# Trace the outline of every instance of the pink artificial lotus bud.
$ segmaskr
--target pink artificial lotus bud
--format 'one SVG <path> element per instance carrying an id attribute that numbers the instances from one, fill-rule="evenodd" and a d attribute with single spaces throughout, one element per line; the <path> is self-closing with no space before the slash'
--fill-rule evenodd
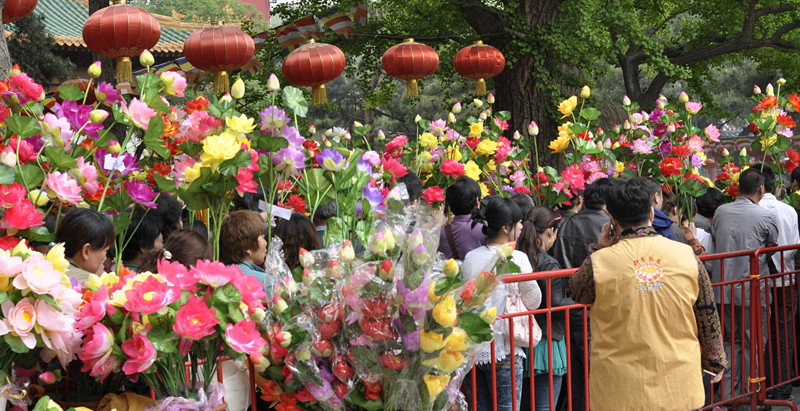
<path id="1" fill-rule="evenodd" d="M 385 254 L 387 249 L 385 240 L 383 232 L 379 232 L 374 235 L 370 245 L 370 251 L 374 254 Z"/>
<path id="2" fill-rule="evenodd" d="M 115 140 L 111 140 L 108 145 L 108 148 L 107 148 L 110 153 L 117 154 L 121 152 L 122 148 L 120 144 L 116 141 Z"/>
<path id="3" fill-rule="evenodd" d="M 326 270 L 326 277 L 333 279 L 337 279 L 341 277 L 342 273 L 342 269 L 337 260 L 333 259 L 334 260 L 330 260 Z"/>
<path id="4" fill-rule="evenodd" d="M 287 308 L 288 310 L 288 305 L 284 299 L 277 295 L 273 295 L 273 310 L 277 315 L 281 315 Z"/>
<path id="5" fill-rule="evenodd" d="M 774 89 L 771 83 L 767 83 L 769 84 L 766 87 L 766 92 L 767 96 L 774 96 Z"/>
<path id="6" fill-rule="evenodd" d="M 613 128 L 614 132 L 617 134 L 619 134 L 621 131 L 620 126 L 617 124 L 615 124 Z"/>
<path id="7" fill-rule="evenodd" d="M 316 132 L 316 128 L 314 124 L 311 124 L 308 129 L 308 132 L 310 136 L 313 136 Z"/>
<path id="8" fill-rule="evenodd" d="M 290 333 L 283 331 L 276 333 L 274 337 L 274 341 L 280 346 L 284 348 L 288 347 L 291 343 L 292 339 L 292 335 Z"/>
<path id="9" fill-rule="evenodd" d="M 307 268 L 303 268 L 303 283 L 306 287 L 310 286 L 313 281 L 316 277 L 312 271 Z"/>
<path id="10" fill-rule="evenodd" d="M 759 96 L 762 92 L 759 86 L 758 85 L 754 85 L 753 90 L 754 95 Z"/>
<path id="11" fill-rule="evenodd" d="M 722 151 L 722 155 L 724 156 L 728 156 L 730 155 L 729 151 L 725 148 L 723 147 Z"/>
<path id="12" fill-rule="evenodd" d="M 279 81 L 277 77 L 273 72 L 269 77 L 267 83 L 267 88 L 269 92 L 276 92 L 280 90 L 280 85 Z"/>
<path id="13" fill-rule="evenodd" d="M 455 114 L 459 114 L 460 113 L 462 109 L 461 102 L 457 102 L 453 107 L 454 108 L 450 111 Z"/>
<path id="14" fill-rule="evenodd" d="M 384 281 L 389 282 L 393 280 L 395 272 L 392 262 L 390 260 L 386 259 L 380 266 L 377 272 L 378 276 Z"/>
<path id="15" fill-rule="evenodd" d="M 629 97 L 626 95 L 625 95 L 622 102 L 623 106 L 627 107 L 631 105 L 631 101 Z"/>
<path id="16" fill-rule="evenodd" d="M 495 100 L 495 98 L 493 94 L 491 93 L 489 93 L 487 97 L 487 102 L 490 104 L 494 104 Z"/>
<path id="17" fill-rule="evenodd" d="M 309 251 L 302 247 L 299 247 L 299 261 L 302 267 L 307 268 L 313 266 L 315 262 L 313 255 Z"/>
<path id="18" fill-rule="evenodd" d="M 173 122 L 177 121 L 178 119 L 177 111 L 175 107 L 170 107 L 170 108 L 166 116 L 167 119 Z"/>
<path id="19" fill-rule="evenodd" d="M 14 168 L 16 166 L 17 160 L 16 154 L 11 146 L 6 146 L 0 153 L 0 163 L 4 164 L 10 168 Z"/>
<path id="20" fill-rule="evenodd" d="M 689 97 L 687 93 L 685 92 L 681 92 L 678 98 L 679 102 L 684 104 L 689 101 Z"/>
<path id="21" fill-rule="evenodd" d="M 106 111 L 101 109 L 95 109 L 90 112 L 90 121 L 95 125 L 103 123 L 108 116 L 110 114 Z"/>
<path id="22" fill-rule="evenodd" d="M 481 108 L 483 104 L 483 101 L 479 99 L 473 99 L 473 105 L 477 108 Z"/>
<path id="23" fill-rule="evenodd" d="M 625 120 L 624 125 L 623 123 L 623 127 L 625 130 L 629 130 L 633 127 L 632 126 L 629 120 Z"/>
<path id="24" fill-rule="evenodd" d="M 318 316 L 321 322 L 326 323 L 330 323 L 337 320 L 339 316 L 340 309 L 337 303 L 333 303 L 327 304 L 321 309 L 317 313 Z"/>
<path id="25" fill-rule="evenodd" d="M 54 373 L 50 372 L 45 372 L 41 374 L 40 374 L 38 378 L 42 382 L 46 384 L 50 384 L 56 381 L 57 377 Z"/>
<path id="26" fill-rule="evenodd" d="M 659 99 L 658 98 L 655 102 L 655 104 L 656 108 L 661 109 L 663 109 L 665 107 L 663 101 L 662 101 Z"/>
<path id="27" fill-rule="evenodd" d="M 580 96 L 581 98 L 585 99 L 589 98 L 591 93 L 590 88 L 586 85 L 581 89 Z"/>
<path id="28" fill-rule="evenodd" d="M 343 137 L 345 141 L 349 141 L 353 138 L 352 137 L 349 131 L 346 131 L 344 137 Z"/>
<path id="29" fill-rule="evenodd" d="M 514 134 L 513 135 L 513 140 L 519 140 L 521 139 L 521 135 L 518 130 L 515 130 Z"/>
<path id="30" fill-rule="evenodd" d="M 156 63 L 152 54 L 149 50 L 145 49 L 140 55 L 139 57 L 139 61 L 141 65 L 148 68 L 154 65 Z"/>
<path id="31" fill-rule="evenodd" d="M 102 73 L 101 65 L 101 61 L 95 61 L 95 62 L 91 64 L 88 70 L 88 73 L 91 78 L 98 78 Z"/>
<path id="32" fill-rule="evenodd" d="M 670 134 L 675 132 L 677 127 L 675 123 L 671 121 L 667 127 L 667 132 L 670 133 Z"/>
<path id="33" fill-rule="evenodd" d="M 355 254 L 353 246 L 349 240 L 345 240 L 340 251 L 340 257 L 343 262 L 350 262 L 355 258 Z"/>
<path id="34" fill-rule="evenodd" d="M 479 115 L 479 119 L 482 121 L 484 121 L 486 120 L 488 116 L 486 110 L 483 110 Z"/>
<path id="35" fill-rule="evenodd" d="M 382 129 L 379 129 L 377 134 L 377 138 L 380 142 L 381 141 L 385 140 L 386 137 L 385 134 Z"/>
<path id="36" fill-rule="evenodd" d="M 600 127 L 599 129 L 598 127 L 597 135 L 598 137 L 602 137 L 604 134 L 604 130 Z"/>
<path id="37" fill-rule="evenodd" d="M 528 131 L 529 135 L 531 135 L 535 136 L 539 134 L 539 128 L 536 122 L 535 121 L 531 121 L 531 122 L 528 126 Z"/>
<path id="38" fill-rule="evenodd" d="M 331 341 L 327 339 L 318 339 L 313 342 L 313 347 L 318 355 L 324 358 L 330 357 L 333 353 L 334 349 L 333 345 Z"/>
<path id="39" fill-rule="evenodd" d="M 252 364 L 255 370 L 260 373 L 265 371 L 270 365 L 270 361 L 266 357 L 259 355 L 250 355 L 249 357 Z"/>

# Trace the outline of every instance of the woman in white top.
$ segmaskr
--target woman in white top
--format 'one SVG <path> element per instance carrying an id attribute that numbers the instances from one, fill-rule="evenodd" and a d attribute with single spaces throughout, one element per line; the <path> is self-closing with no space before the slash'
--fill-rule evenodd
<path id="1" fill-rule="evenodd" d="M 465 279 L 476 278 L 480 272 L 492 269 L 497 259 L 497 249 L 500 245 L 517 240 L 522 229 L 522 213 L 517 204 L 511 200 L 494 196 L 486 196 L 478 215 L 485 221 L 483 231 L 487 236 L 486 244 L 468 253 L 464 259 L 462 267 L 462 273 Z M 515 388 L 511 383 L 511 358 L 507 320 L 498 320 L 495 329 L 495 340 L 497 411 L 512 410 L 514 400 L 519 410 L 522 388 L 525 349 L 515 346 Z M 476 386 L 477 410 L 493 410 L 491 356 L 490 345 L 479 354 L 476 364 Z M 505 312 L 506 299 L 510 292 L 516 292 L 517 284 L 507 284 L 500 282 L 489 300 L 489 306 L 496 306 L 498 316 Z M 529 310 L 537 309 L 541 299 L 541 292 L 535 280 L 521 284 L 519 289 L 523 296 L 523 301 Z M 514 250 L 511 260 L 520 267 L 522 273 L 528 273 L 533 271 L 528 258 L 524 252 Z M 469 396 L 472 397 L 472 378 L 470 374 L 464 380 Z"/>

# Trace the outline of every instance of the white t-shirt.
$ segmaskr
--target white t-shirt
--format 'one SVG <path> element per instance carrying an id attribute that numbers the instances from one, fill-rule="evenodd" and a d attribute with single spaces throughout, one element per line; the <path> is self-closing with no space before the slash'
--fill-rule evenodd
<path id="1" fill-rule="evenodd" d="M 464 258 L 461 270 L 463 277 L 467 280 L 475 278 L 483 271 L 491 270 L 497 260 L 497 245 L 480 246 L 468 253 Z M 498 320 L 495 329 L 495 357 L 498 361 L 510 355 L 510 345 L 508 341 L 508 333 L 507 320 Z M 522 299 L 528 309 L 532 310 L 537 309 L 541 300 L 541 291 L 536 281 L 528 281 L 520 284 L 520 291 L 523 295 Z M 500 282 L 488 300 L 488 307 L 497 307 L 497 316 L 503 315 L 505 311 L 506 299 L 509 293 L 509 285 L 513 287 L 515 284 L 508 284 Z M 520 267 L 520 273 L 529 273 L 533 270 L 526 254 L 516 249 L 512 255 L 512 261 Z M 491 362 L 491 349 L 488 347 L 479 354 L 477 364 L 486 364 Z M 515 355 L 525 357 L 525 349 L 515 346 Z"/>
<path id="2" fill-rule="evenodd" d="M 791 245 L 800 243 L 800 235 L 798 232 L 798 221 L 797 214 L 794 208 L 787 204 L 779 200 L 772 193 L 766 193 L 759 202 L 759 206 L 767 209 L 773 212 L 776 218 L 778 229 L 778 235 L 777 240 L 778 246 Z M 773 263 L 778 270 L 784 272 L 790 272 L 794 270 L 794 256 L 797 250 L 788 250 L 783 252 L 783 267 L 781 264 L 781 252 L 776 252 L 772 257 Z M 776 280 L 776 286 L 780 287 L 791 284 L 791 276 L 785 276 Z"/>

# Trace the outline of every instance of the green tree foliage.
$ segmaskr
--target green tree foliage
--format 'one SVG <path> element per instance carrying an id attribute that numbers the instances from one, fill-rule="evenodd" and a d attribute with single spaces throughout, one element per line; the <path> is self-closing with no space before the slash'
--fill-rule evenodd
<path id="1" fill-rule="evenodd" d="M 182 21 L 211 22 L 212 24 L 221 21 L 227 22 L 232 21 L 240 21 L 252 18 L 263 18 L 263 15 L 253 6 L 237 0 L 230 1 L 220 0 L 194 0 L 190 1 L 180 0 L 130 0 L 129 4 L 140 7 L 152 13 L 170 16 L 174 10 L 183 16 Z"/>
<path id="2" fill-rule="evenodd" d="M 73 68 L 72 63 L 67 59 L 53 53 L 56 41 L 45 32 L 44 17 L 40 14 L 36 12 L 18 21 L 7 26 L 12 35 L 7 38 L 7 45 L 11 58 L 12 64 L 18 64 L 22 71 L 26 73 L 36 81 L 43 84 L 48 84 L 61 81 L 68 77 Z"/>

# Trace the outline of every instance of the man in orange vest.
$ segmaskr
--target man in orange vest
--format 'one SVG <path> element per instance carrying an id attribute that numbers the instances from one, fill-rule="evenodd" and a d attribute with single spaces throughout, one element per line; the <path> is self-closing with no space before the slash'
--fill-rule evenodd
<path id="1" fill-rule="evenodd" d="M 638 177 L 627 180 L 617 180 L 607 190 L 606 205 L 613 225 L 604 226 L 598 243 L 569 282 L 569 295 L 578 303 L 593 304 L 590 322 L 592 331 L 589 403 L 592 411 L 617 410 L 687 410 L 703 407 L 705 396 L 702 379 L 704 369 L 715 376 L 714 381 L 720 380 L 727 365 L 713 292 L 708 274 L 689 246 L 660 236 L 652 227 L 654 214 L 651 202 L 651 190 L 646 179 Z"/>

